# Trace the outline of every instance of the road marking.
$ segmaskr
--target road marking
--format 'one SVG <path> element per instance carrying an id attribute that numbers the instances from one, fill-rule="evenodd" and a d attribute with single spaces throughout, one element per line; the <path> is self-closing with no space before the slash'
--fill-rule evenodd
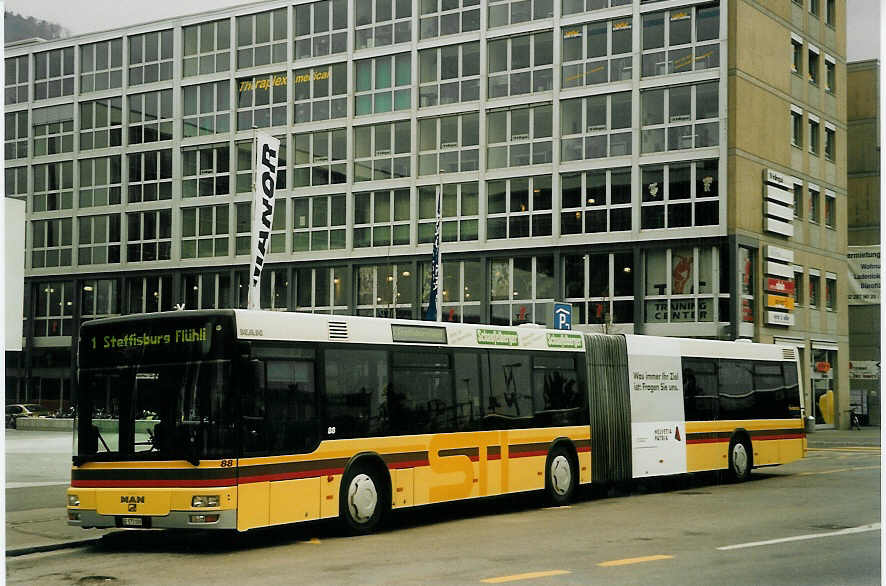
<path id="1" fill-rule="evenodd" d="M 570 509 L 572 505 L 562 505 L 564 506 L 559 506 L 545 507 L 544 511 L 545 510 L 553 510 L 566 509 Z"/>
<path id="2" fill-rule="evenodd" d="M 868 466 L 853 467 L 841 468 L 821 471 L 811 472 L 802 472 L 797 475 L 820 475 L 851 471 L 866 470 L 874 469 L 878 469 L 882 466 L 876 465 Z"/>
<path id="3" fill-rule="evenodd" d="M 494 584 L 499 583 L 503 583 L 524 580 L 562 575 L 571 573 L 570 571 L 562 570 L 551 570 L 547 571 L 532 572 L 484 579 L 480 582 Z"/>
<path id="4" fill-rule="evenodd" d="M 615 560 L 598 563 L 597 566 L 604 567 L 611 567 L 662 560 L 671 559 L 675 556 L 667 555 L 651 555 L 653 556 L 648 556 Z"/>
<path id="5" fill-rule="evenodd" d="M 846 447 L 832 448 L 808 448 L 808 451 L 849 451 L 866 452 L 877 453 L 881 451 L 881 447 L 865 446 L 844 446 Z"/>
<path id="6" fill-rule="evenodd" d="M 314 537 L 308 540 L 302 541 L 302 543 L 315 544 L 320 544 L 321 542 L 318 538 Z"/>
<path id="7" fill-rule="evenodd" d="M 27 488 L 37 487 L 52 486 L 66 486 L 70 485 L 70 481 L 66 482 L 7 482 L 5 487 L 8 489 Z"/>
<path id="8" fill-rule="evenodd" d="M 746 548 L 770 545 L 781 543 L 814 539 L 874 531 L 879 531 L 881 526 L 880 522 L 872 524 L 825 533 L 810 534 L 764 541 L 755 542 L 719 547 L 717 549 L 723 551 Z"/>

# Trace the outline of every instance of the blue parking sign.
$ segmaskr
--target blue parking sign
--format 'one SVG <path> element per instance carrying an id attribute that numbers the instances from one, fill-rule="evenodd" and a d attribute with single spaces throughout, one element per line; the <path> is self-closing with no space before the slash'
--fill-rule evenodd
<path id="1" fill-rule="evenodd" d="M 561 330 L 571 330 L 571 323 L 572 305 L 569 303 L 554 303 L 553 315 L 554 329 Z"/>

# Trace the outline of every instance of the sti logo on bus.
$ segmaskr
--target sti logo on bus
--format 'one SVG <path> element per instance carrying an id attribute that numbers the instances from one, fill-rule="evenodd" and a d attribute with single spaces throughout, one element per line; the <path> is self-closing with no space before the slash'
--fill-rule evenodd
<path id="1" fill-rule="evenodd" d="M 252 276 L 253 286 L 257 285 L 259 281 L 266 251 L 267 243 L 271 229 L 274 206 L 274 194 L 276 179 L 276 173 L 278 157 L 276 148 L 271 148 L 271 144 L 259 140 L 261 150 L 260 161 L 260 176 L 259 180 L 261 199 L 261 207 L 254 212 L 254 222 L 258 224 L 258 240 L 254 255 Z"/>

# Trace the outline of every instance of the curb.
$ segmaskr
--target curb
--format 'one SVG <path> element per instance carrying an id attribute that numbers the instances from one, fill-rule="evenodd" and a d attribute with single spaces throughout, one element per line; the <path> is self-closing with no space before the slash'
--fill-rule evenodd
<path id="1" fill-rule="evenodd" d="M 36 553 L 48 552 L 72 548 L 83 547 L 100 541 L 101 537 L 89 539 L 52 544 L 26 547 L 14 549 L 7 549 L 5 553 L 7 558 L 28 555 Z"/>

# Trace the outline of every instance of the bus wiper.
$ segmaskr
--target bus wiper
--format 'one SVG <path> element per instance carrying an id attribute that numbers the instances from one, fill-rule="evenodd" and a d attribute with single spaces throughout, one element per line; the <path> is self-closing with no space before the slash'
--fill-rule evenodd
<path id="1" fill-rule="evenodd" d="M 99 429 L 98 426 L 94 425 L 92 427 L 93 432 L 99 440 L 107 452 L 111 451 L 103 438 Z"/>

